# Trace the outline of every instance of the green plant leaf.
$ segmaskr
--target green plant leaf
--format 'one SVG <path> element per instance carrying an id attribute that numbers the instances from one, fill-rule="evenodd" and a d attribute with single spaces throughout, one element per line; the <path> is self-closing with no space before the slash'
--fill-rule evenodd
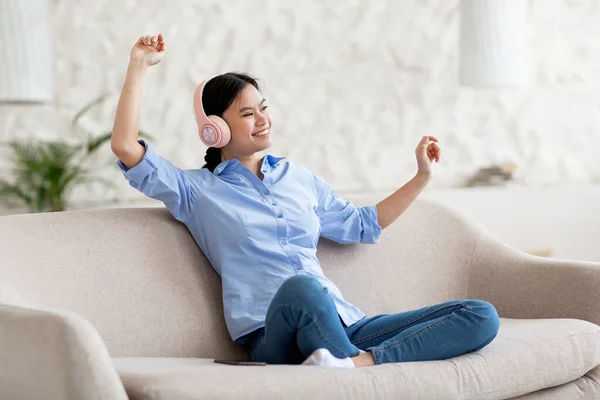
<path id="1" fill-rule="evenodd" d="M 146 138 L 150 140 L 154 140 L 154 137 L 151 135 L 145 132 L 140 130 L 139 132 L 138 130 L 138 136 L 144 138 Z"/>
<path id="2" fill-rule="evenodd" d="M 64 187 L 62 183 L 66 177 L 74 173 L 78 175 L 80 168 L 72 161 L 79 148 L 63 142 L 52 142 L 45 143 L 40 147 L 40 151 L 43 161 L 47 168 L 44 175 L 44 180 L 48 183 L 50 195 L 53 204 L 60 203 L 55 199 L 64 197 Z"/>
<path id="3" fill-rule="evenodd" d="M 67 175 L 78 174 L 80 169 L 74 161 L 75 154 L 79 151 L 79 146 L 60 141 L 44 142 L 25 142 L 16 140 L 12 142 L 13 154 L 13 173 L 16 181 L 22 183 L 21 191 L 25 193 L 31 198 L 30 205 L 31 211 L 35 212 L 46 211 L 50 209 L 56 209 L 58 205 L 64 204 L 65 198 L 65 187 L 62 183 Z"/>
<path id="4" fill-rule="evenodd" d="M 101 135 L 97 137 L 89 139 L 89 140 L 87 144 L 87 153 L 90 154 L 94 152 L 106 142 L 111 140 L 112 134 L 112 132 L 108 132 Z"/>
<path id="5" fill-rule="evenodd" d="M 39 186 L 36 191 L 36 196 L 32 205 L 34 207 L 30 210 L 33 212 L 43 212 L 49 210 L 51 207 L 51 202 L 48 188 L 43 186 Z"/>
<path id="6" fill-rule="evenodd" d="M 41 180 L 45 170 L 42 160 L 38 150 L 38 146 L 29 142 L 14 140 L 8 143 L 13 150 L 12 161 L 14 166 L 13 173 L 15 176 L 15 181 L 19 182 L 28 187 L 35 187 L 41 183 Z"/>
<path id="7" fill-rule="evenodd" d="M 112 132 L 107 132 L 95 137 L 89 137 L 87 141 L 76 145 L 58 140 L 54 141 L 16 140 L 0 143 L 0 146 L 11 149 L 12 177 L 15 184 L 4 180 L 0 180 L 0 200 L 5 202 L 12 201 L 24 202 L 31 212 L 60 211 L 64 209 L 68 194 L 77 185 L 98 182 L 113 188 L 118 188 L 111 180 L 99 177 L 89 177 L 90 171 L 82 166 L 89 155 L 97 150 L 112 138 Z M 74 117 L 72 121 L 72 128 L 76 125 L 82 116 L 96 105 L 107 99 L 111 94 L 105 93 L 85 105 Z M 153 136 L 139 130 L 138 137 L 153 140 Z M 113 159 L 110 164 L 115 164 Z"/>
<path id="8" fill-rule="evenodd" d="M 70 187 L 77 183 L 82 183 L 86 181 L 88 170 L 85 169 L 79 166 L 73 166 L 62 178 L 59 184 L 59 189 L 60 193 L 66 193 L 70 191 Z"/>
<path id="9" fill-rule="evenodd" d="M 77 124 L 80 118 L 92 108 L 96 105 L 99 104 L 105 100 L 110 96 L 110 93 L 104 93 L 91 101 L 84 106 L 79 112 L 77 112 L 73 119 L 71 125 L 73 129 Z"/>
<path id="10" fill-rule="evenodd" d="M 0 179 L 0 199 L 5 200 L 13 200 L 17 199 L 21 201 L 29 207 L 32 203 L 32 198 L 23 191 L 22 188 L 3 179 Z"/>

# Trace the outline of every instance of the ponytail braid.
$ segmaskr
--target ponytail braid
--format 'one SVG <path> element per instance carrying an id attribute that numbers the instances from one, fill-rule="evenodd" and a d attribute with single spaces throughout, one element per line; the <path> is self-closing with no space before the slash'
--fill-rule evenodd
<path id="1" fill-rule="evenodd" d="M 221 156 L 220 149 L 218 148 L 213 147 L 209 147 L 206 152 L 204 159 L 207 163 L 201 168 L 207 168 L 212 172 L 214 172 L 214 170 L 219 163 L 221 163 Z"/>

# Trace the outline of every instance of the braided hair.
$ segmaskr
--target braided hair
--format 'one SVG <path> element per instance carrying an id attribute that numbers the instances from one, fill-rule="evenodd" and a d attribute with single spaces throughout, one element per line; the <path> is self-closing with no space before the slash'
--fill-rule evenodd
<path id="1" fill-rule="evenodd" d="M 212 172 L 214 172 L 214 170 L 219 163 L 221 163 L 221 155 L 220 148 L 210 147 L 209 147 L 206 152 L 204 159 L 206 163 L 202 168 L 207 168 Z"/>
<path id="2" fill-rule="evenodd" d="M 207 82 L 203 90 L 202 99 L 203 108 L 206 115 L 215 115 L 221 117 L 226 110 L 233 102 L 239 93 L 249 84 L 253 85 L 258 90 L 260 90 L 256 79 L 245 73 L 239 73 L 231 72 L 214 77 Z M 202 168 L 208 168 L 212 173 L 217 165 L 222 162 L 220 148 L 209 147 L 206 152 L 204 159 L 206 163 Z"/>

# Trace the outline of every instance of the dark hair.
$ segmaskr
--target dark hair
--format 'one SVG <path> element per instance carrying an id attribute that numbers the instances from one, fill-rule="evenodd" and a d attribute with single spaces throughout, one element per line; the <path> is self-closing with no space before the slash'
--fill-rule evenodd
<path id="1" fill-rule="evenodd" d="M 253 85 L 258 90 L 260 90 L 256 79 L 245 73 L 239 73 L 231 72 L 214 77 L 207 82 L 202 94 L 202 104 L 206 115 L 215 115 L 221 117 L 225 111 L 233 102 L 239 93 L 249 84 Z M 212 173 L 221 160 L 221 155 L 220 148 L 209 147 L 206 152 L 204 159 L 207 163 L 201 168 L 208 168 Z"/>

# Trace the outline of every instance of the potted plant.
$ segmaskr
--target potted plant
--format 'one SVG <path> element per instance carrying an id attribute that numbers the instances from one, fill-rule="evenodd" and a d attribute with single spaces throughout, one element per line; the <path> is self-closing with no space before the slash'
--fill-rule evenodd
<path id="1" fill-rule="evenodd" d="M 1 144 L 11 150 L 12 173 L 13 177 L 12 182 L 0 178 L 0 201 L 12 208 L 24 204 L 30 213 L 63 211 L 66 209 L 68 196 L 77 185 L 98 182 L 110 187 L 115 187 L 113 183 L 103 178 L 91 176 L 89 170 L 85 165 L 90 156 L 106 143 L 110 141 L 112 132 L 106 132 L 99 135 L 93 136 L 88 133 L 88 138 L 84 143 L 74 144 L 62 140 L 48 141 L 20 140 L 16 139 Z M 76 127 L 80 118 L 92 108 L 106 99 L 109 94 L 103 94 L 85 105 L 74 117 L 71 124 L 72 128 Z M 152 136 L 140 131 L 139 136 L 152 140 Z"/>

